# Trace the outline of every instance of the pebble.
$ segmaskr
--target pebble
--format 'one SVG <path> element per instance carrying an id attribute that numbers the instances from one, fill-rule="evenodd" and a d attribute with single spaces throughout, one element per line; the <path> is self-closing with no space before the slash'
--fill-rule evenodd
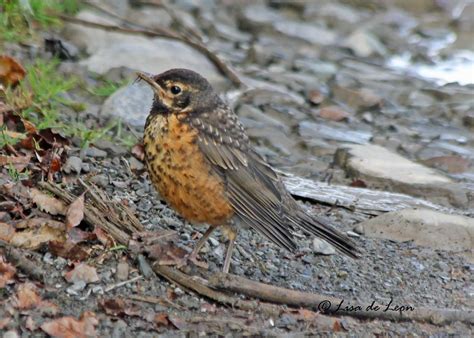
<path id="1" fill-rule="evenodd" d="M 326 255 L 332 255 L 336 253 L 336 251 L 334 247 L 325 241 L 316 237 L 313 240 L 313 251 L 316 253 Z"/>
<path id="2" fill-rule="evenodd" d="M 96 158 L 104 158 L 107 156 L 107 152 L 103 150 L 99 149 L 95 147 L 88 147 L 85 151 L 85 156 Z"/>
<path id="3" fill-rule="evenodd" d="M 81 171 L 82 165 L 82 160 L 80 157 L 74 156 L 70 156 L 66 161 L 66 162 L 62 169 L 65 173 L 69 174 L 72 172 L 78 173 L 78 175 Z"/>
<path id="4" fill-rule="evenodd" d="M 124 281 L 128 279 L 129 271 L 129 264 L 125 262 L 119 262 L 117 265 L 116 272 L 116 276 L 117 280 L 122 281 Z"/>
<path id="5" fill-rule="evenodd" d="M 106 188 L 109 184 L 109 178 L 107 177 L 108 176 L 103 174 L 99 174 L 94 176 L 89 180 L 93 183 L 102 188 Z"/>

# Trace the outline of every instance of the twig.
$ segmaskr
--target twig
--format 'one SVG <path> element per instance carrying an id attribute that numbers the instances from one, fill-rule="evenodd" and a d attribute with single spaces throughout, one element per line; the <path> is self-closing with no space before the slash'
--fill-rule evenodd
<path id="1" fill-rule="evenodd" d="M 70 16 L 63 14 L 59 14 L 59 16 L 62 20 L 91 27 L 102 29 L 108 31 L 116 31 L 129 34 L 138 34 L 150 37 L 162 37 L 177 40 L 187 44 L 205 55 L 216 66 L 218 70 L 232 82 L 235 86 L 239 87 L 244 84 L 242 82 L 235 72 L 230 69 L 216 54 L 209 50 L 206 46 L 199 42 L 194 41 L 187 37 L 181 34 L 179 34 L 165 28 L 144 29 L 140 28 L 135 29 L 133 28 L 128 28 L 120 26 L 107 24 L 103 24 Z"/>
<path id="2" fill-rule="evenodd" d="M 474 310 L 441 309 L 437 308 L 413 307 L 413 310 L 398 311 L 394 311 L 395 305 L 390 308 L 393 310 L 385 310 L 386 306 L 380 306 L 379 310 L 367 310 L 371 303 L 357 305 L 356 301 L 344 304 L 345 300 L 313 293 L 297 291 L 258 282 L 247 279 L 243 277 L 229 274 L 217 273 L 209 278 L 209 285 L 214 288 L 234 292 L 265 301 L 296 307 L 305 307 L 331 314 L 337 314 L 366 319 L 375 319 L 397 321 L 413 320 L 423 322 L 430 322 L 437 325 L 451 323 L 456 321 L 460 321 L 469 324 L 474 324 Z M 362 310 L 346 309 L 347 305 L 355 306 L 359 305 Z"/>
<path id="3" fill-rule="evenodd" d="M 13 247 L 5 241 L 0 240 L 0 248 L 5 248 L 4 252 L 6 259 L 22 272 L 36 280 L 44 283 L 45 277 L 45 272 L 41 265 L 37 262 L 33 262 L 30 258 L 26 257 L 29 253 L 24 250 L 18 249 Z"/>
<path id="4" fill-rule="evenodd" d="M 117 288 L 125 285 L 130 284 L 138 280 L 143 279 L 143 276 L 140 275 L 126 281 L 121 282 L 111 285 L 106 288 L 105 288 L 104 292 L 108 292 Z"/>
<path id="5" fill-rule="evenodd" d="M 244 300 L 231 296 L 219 291 L 211 289 L 199 281 L 192 277 L 173 268 L 166 266 L 154 264 L 153 269 L 157 274 L 174 283 L 187 289 L 197 293 L 202 296 L 209 298 L 219 303 L 229 305 L 247 311 L 253 311 L 262 312 L 270 316 L 277 316 L 285 309 L 280 306 L 272 304 L 255 301 Z"/>
<path id="6" fill-rule="evenodd" d="M 132 300 L 144 302 L 152 304 L 166 304 L 181 310 L 185 308 L 177 304 L 166 298 L 160 297 L 141 296 L 137 295 L 131 295 L 127 297 Z"/>
<path id="7" fill-rule="evenodd" d="M 95 227 L 99 227 L 107 233 L 116 241 L 123 245 L 127 245 L 132 233 L 140 232 L 144 230 L 143 226 L 129 209 L 120 203 L 111 202 L 103 192 L 93 185 L 87 185 L 83 182 L 81 183 L 89 189 L 87 196 L 91 197 L 93 202 L 86 200 L 84 212 L 84 220 L 88 223 Z M 56 185 L 46 182 L 38 182 L 39 186 L 49 191 L 65 202 L 69 204 L 75 199 L 74 195 Z"/>

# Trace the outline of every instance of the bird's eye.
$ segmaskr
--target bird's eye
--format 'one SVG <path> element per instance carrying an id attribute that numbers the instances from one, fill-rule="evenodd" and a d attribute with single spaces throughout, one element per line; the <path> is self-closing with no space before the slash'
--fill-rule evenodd
<path id="1" fill-rule="evenodd" d="M 180 93 L 181 92 L 181 88 L 178 86 L 175 85 L 171 87 L 170 90 L 173 95 L 176 95 Z"/>

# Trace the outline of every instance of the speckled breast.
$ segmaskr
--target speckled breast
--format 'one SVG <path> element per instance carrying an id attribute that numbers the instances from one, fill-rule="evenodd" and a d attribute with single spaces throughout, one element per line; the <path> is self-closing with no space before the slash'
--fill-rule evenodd
<path id="1" fill-rule="evenodd" d="M 147 167 L 151 181 L 164 200 L 182 216 L 190 222 L 217 225 L 222 225 L 227 223 L 233 215 L 233 210 L 225 194 L 223 182 L 211 169 L 200 150 L 196 140 L 199 132 L 181 121 L 174 114 L 162 115 L 157 115 L 149 116 L 145 130 L 144 139 L 145 155 Z"/>

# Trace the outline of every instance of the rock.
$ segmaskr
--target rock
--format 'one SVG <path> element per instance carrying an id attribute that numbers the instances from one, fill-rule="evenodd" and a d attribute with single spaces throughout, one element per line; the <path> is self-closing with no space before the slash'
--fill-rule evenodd
<path id="1" fill-rule="evenodd" d="M 313 251 L 316 253 L 326 255 L 332 255 L 336 253 L 336 251 L 334 247 L 325 241 L 316 237 L 313 240 Z"/>
<path id="2" fill-rule="evenodd" d="M 383 100 L 381 97 L 371 90 L 367 88 L 357 89 L 346 88 L 346 87 L 336 85 L 333 88 L 333 93 L 335 100 L 344 102 L 349 106 L 356 109 L 361 108 L 370 108 L 376 106 L 381 105 Z"/>
<path id="3" fill-rule="evenodd" d="M 344 168 L 347 174 L 351 177 L 361 179 L 370 186 L 410 194 L 414 196 L 422 196 L 438 203 L 447 204 L 452 204 L 456 206 L 466 206 L 468 202 L 466 192 L 457 184 L 450 179 L 425 166 L 411 161 L 389 150 L 377 145 L 360 145 L 346 144 L 337 150 L 335 157 L 335 163 Z"/>
<path id="4" fill-rule="evenodd" d="M 113 116 L 120 119 L 136 128 L 143 129 L 144 127 L 145 121 L 150 111 L 153 100 L 153 93 L 147 84 L 142 82 L 130 85 L 120 89 L 108 98 L 107 98 L 102 107 L 100 114 L 107 116 Z"/>
<path id="5" fill-rule="evenodd" d="M 408 241 L 413 241 L 417 245 L 430 247 L 436 249 L 455 251 L 471 250 L 474 246 L 474 219 L 463 216 L 445 214 L 437 211 L 425 209 L 406 209 L 397 211 L 390 212 L 360 223 L 360 225 L 364 228 L 366 236 L 380 238 L 388 239 L 401 242 Z"/>
<path id="6" fill-rule="evenodd" d="M 472 165 L 471 161 L 463 157 L 455 155 L 448 155 L 446 156 L 439 156 L 430 158 L 422 161 L 428 166 L 434 167 L 449 173 L 453 174 L 457 174 L 462 173 L 468 170 Z"/>
<path id="7" fill-rule="evenodd" d="M 464 126 L 468 127 L 469 128 L 474 129 L 474 113 L 467 113 L 463 118 L 463 122 Z"/>
<path id="8" fill-rule="evenodd" d="M 352 50 L 355 55 L 359 57 L 367 57 L 371 56 L 375 54 L 384 56 L 387 52 L 387 51 L 384 45 L 379 41 L 377 37 L 363 28 L 362 29 L 358 29 L 353 32 L 342 42 L 342 46 L 346 47 Z"/>
<path id="9" fill-rule="evenodd" d="M 108 140 L 101 139 L 94 142 L 94 146 L 98 148 L 106 151 L 111 155 L 117 156 L 118 155 L 123 155 L 128 152 L 127 151 L 124 147 Z"/>
<path id="10" fill-rule="evenodd" d="M 128 263 L 124 262 L 119 262 L 117 265 L 116 272 L 116 276 L 117 280 L 122 281 L 124 281 L 128 279 L 129 271 L 129 267 Z"/>
<path id="11" fill-rule="evenodd" d="M 140 161 L 134 157 L 132 156 L 133 157 L 129 157 L 128 162 L 129 160 L 130 168 L 131 170 L 140 171 L 144 169 L 144 163 Z"/>
<path id="12" fill-rule="evenodd" d="M 272 27 L 273 23 L 285 20 L 285 18 L 277 11 L 261 5 L 256 5 L 252 6 L 245 6 L 239 18 L 239 28 L 248 31 L 262 32 L 264 30 Z"/>
<path id="13" fill-rule="evenodd" d="M 327 107 L 322 107 L 319 112 L 319 116 L 325 119 L 335 121 L 339 121 L 346 120 L 350 115 L 349 113 L 338 106 L 325 106 Z"/>
<path id="14" fill-rule="evenodd" d="M 85 156 L 96 158 L 103 158 L 107 157 L 107 152 L 103 150 L 99 149 L 95 147 L 88 147 L 85 151 Z"/>
<path id="15" fill-rule="evenodd" d="M 93 183 L 102 188 L 103 188 L 107 187 L 109 183 L 109 178 L 107 177 L 108 176 L 103 174 L 99 174 L 94 176 L 89 180 Z"/>
<path id="16" fill-rule="evenodd" d="M 312 25 L 307 23 L 291 21 L 277 21 L 274 26 L 277 31 L 290 37 L 293 38 L 301 39 L 307 42 L 314 44 L 326 46 L 327 45 L 331 45 L 335 43 L 337 36 L 334 32 L 329 30 Z"/>
<path id="17" fill-rule="evenodd" d="M 213 84 L 221 84 L 226 81 L 219 73 L 213 64 L 201 53 L 181 42 L 163 38 L 148 38 L 141 36 L 106 31 L 69 23 L 65 29 L 65 34 L 76 45 L 86 49 L 91 56 L 87 59 L 79 62 L 93 72 L 104 74 L 112 68 L 125 67 L 154 74 L 160 73 L 172 68 L 187 68 L 197 71 L 204 76 Z M 107 24 L 116 24 L 116 22 L 88 10 L 83 10 L 77 16 L 82 19 Z"/>
<path id="18" fill-rule="evenodd" d="M 78 173 L 78 175 L 81 171 L 82 161 L 82 159 L 76 156 L 70 156 L 67 160 L 65 164 L 62 169 L 65 173 L 69 174 L 72 172 Z"/>
<path id="19" fill-rule="evenodd" d="M 299 132 L 302 137 L 304 137 L 306 142 L 311 145 L 315 141 L 319 138 L 338 141 L 343 142 L 351 142 L 361 144 L 366 144 L 372 137 L 372 133 L 363 131 L 350 130 L 346 128 L 335 128 L 327 125 L 306 121 L 302 121 L 299 126 Z"/>

